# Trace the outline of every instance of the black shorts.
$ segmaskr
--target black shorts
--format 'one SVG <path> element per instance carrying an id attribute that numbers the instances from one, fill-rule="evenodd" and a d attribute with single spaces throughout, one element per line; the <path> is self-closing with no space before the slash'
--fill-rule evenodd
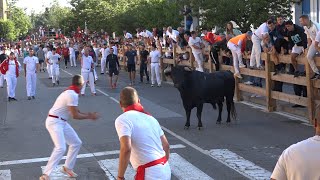
<path id="1" fill-rule="evenodd" d="M 114 75 L 112 74 L 117 75 L 119 74 L 119 73 L 118 69 L 109 69 L 109 76 L 111 77 Z"/>
<path id="2" fill-rule="evenodd" d="M 42 63 L 44 63 L 44 60 L 40 59 L 39 60 L 40 65 Z"/>
<path id="3" fill-rule="evenodd" d="M 135 64 L 127 64 L 128 73 L 129 72 L 137 71 L 136 70 L 136 68 Z"/>

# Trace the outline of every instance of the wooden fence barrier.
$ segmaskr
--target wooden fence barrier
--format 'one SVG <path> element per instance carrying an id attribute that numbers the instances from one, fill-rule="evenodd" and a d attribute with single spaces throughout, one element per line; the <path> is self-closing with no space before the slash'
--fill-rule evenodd
<path id="1" fill-rule="evenodd" d="M 240 79 L 236 78 L 235 99 L 239 101 L 243 100 L 243 92 L 247 92 L 257 94 L 265 97 L 266 105 L 266 111 L 271 112 L 277 110 L 277 100 L 300 105 L 307 107 L 308 114 L 309 123 L 314 124 L 314 115 L 316 104 L 320 104 L 320 96 L 319 92 L 320 86 L 320 80 L 309 80 L 313 73 L 308 63 L 308 59 L 303 55 L 297 57 L 298 64 L 305 65 L 306 75 L 305 77 L 301 76 L 295 78 L 293 75 L 285 74 L 281 74 L 273 75 L 274 69 L 274 63 L 275 61 L 269 53 L 262 53 L 261 58 L 265 63 L 265 70 L 254 70 L 247 68 L 240 68 L 240 74 L 250 76 L 257 77 L 265 79 L 265 88 L 252 86 L 242 83 Z M 164 58 L 166 57 L 161 58 L 161 74 L 162 80 L 166 81 L 163 71 L 166 67 L 166 65 L 171 64 L 175 66 L 180 65 L 188 66 L 194 69 L 197 65 L 190 47 L 183 50 L 175 45 L 171 51 L 174 54 L 172 59 Z M 274 83 L 276 81 L 286 83 L 307 86 L 307 97 L 297 96 L 283 92 L 273 91 Z M 210 46 L 204 50 L 204 55 L 208 57 L 208 61 L 204 62 L 204 67 L 207 72 L 211 72 L 215 71 L 215 67 L 209 55 L 210 50 Z M 280 63 L 291 64 L 291 59 L 290 55 L 279 55 Z M 227 65 L 220 63 L 220 70 L 229 70 L 234 72 L 233 66 Z M 179 54 L 185 53 L 189 51 L 189 59 L 178 61 Z M 119 52 L 119 57 L 123 57 L 123 53 L 125 52 L 125 47 L 121 45 Z M 162 47 L 160 50 L 163 56 L 169 50 Z M 315 57 L 316 66 L 320 66 L 320 57 Z M 120 64 L 124 66 L 126 62 L 122 60 Z M 219 56 L 219 61 L 222 62 L 221 52 Z"/>

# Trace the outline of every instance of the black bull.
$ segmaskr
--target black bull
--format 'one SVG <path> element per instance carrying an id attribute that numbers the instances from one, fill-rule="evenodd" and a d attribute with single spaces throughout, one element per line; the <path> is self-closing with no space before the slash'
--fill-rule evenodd
<path id="1" fill-rule="evenodd" d="M 188 67 L 184 66 L 179 66 L 175 67 L 170 67 L 165 70 L 165 75 L 170 77 L 173 81 L 175 87 L 179 90 L 183 103 L 184 108 L 186 112 L 187 120 L 185 126 L 188 129 L 190 125 L 190 118 L 191 110 L 195 107 L 197 107 L 198 126 L 199 130 L 202 126 L 201 115 L 204 103 L 208 103 L 212 104 L 213 108 L 216 109 L 216 103 L 219 108 L 219 113 L 216 124 L 221 124 L 221 117 L 223 106 L 224 99 L 226 100 L 227 110 L 228 112 L 227 123 L 231 123 L 230 114 L 232 115 L 233 119 L 236 119 L 236 112 L 233 99 L 234 95 L 235 87 L 235 80 L 232 72 L 228 71 L 219 71 L 211 73 L 205 73 L 197 71 L 194 71 Z"/>

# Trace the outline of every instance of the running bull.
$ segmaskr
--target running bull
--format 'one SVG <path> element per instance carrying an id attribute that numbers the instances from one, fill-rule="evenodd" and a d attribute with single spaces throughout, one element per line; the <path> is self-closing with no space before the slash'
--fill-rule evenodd
<path id="1" fill-rule="evenodd" d="M 178 67 L 169 66 L 164 72 L 166 76 L 172 79 L 175 87 L 179 90 L 183 103 L 184 108 L 186 112 L 187 120 L 185 125 L 185 129 L 188 129 L 190 125 L 190 117 L 191 111 L 195 106 L 197 109 L 198 125 L 198 129 L 202 128 L 201 115 L 204 103 L 208 103 L 212 104 L 213 108 L 216 109 L 216 103 L 219 109 L 219 114 L 216 123 L 221 125 L 221 116 L 223 105 L 224 100 L 226 100 L 227 110 L 228 112 L 227 123 L 231 122 L 230 113 L 232 118 L 236 120 L 236 112 L 233 99 L 234 95 L 235 87 L 235 80 L 232 72 L 228 71 L 219 71 L 211 73 L 205 73 L 197 71 L 193 71 L 191 68 L 184 66 L 176 66 Z"/>

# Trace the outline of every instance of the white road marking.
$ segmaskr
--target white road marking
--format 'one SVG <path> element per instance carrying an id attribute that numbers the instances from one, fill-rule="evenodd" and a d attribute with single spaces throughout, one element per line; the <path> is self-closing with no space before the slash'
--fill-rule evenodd
<path id="1" fill-rule="evenodd" d="M 170 155 L 169 162 L 171 168 L 172 174 L 176 177 L 181 180 L 190 180 L 190 179 L 194 180 L 198 179 L 205 180 L 213 180 L 213 178 L 212 178 L 193 165 L 187 161 L 182 157 L 179 155 L 175 153 L 171 153 Z"/>
<path id="2" fill-rule="evenodd" d="M 66 73 L 71 76 L 73 76 L 73 74 L 68 72 L 69 71 L 66 71 L 60 68 L 60 70 Z"/>
<path id="3" fill-rule="evenodd" d="M 0 166 L 11 165 L 22 164 L 35 163 L 40 162 L 44 162 L 49 160 L 49 157 L 44 157 L 46 158 L 40 158 L 26 159 L 20 160 L 4 161 L 0 162 Z M 93 153 L 79 154 L 77 157 L 78 159 L 85 158 L 95 157 L 111 155 L 119 154 L 120 151 L 118 150 L 113 150 L 115 151 L 111 151 L 97 152 Z M 170 149 L 177 149 L 183 148 L 187 147 L 181 144 L 177 144 L 175 145 L 170 145 Z M 65 156 L 61 159 L 66 159 L 66 156 Z"/>
<path id="4" fill-rule="evenodd" d="M 270 179 L 272 173 L 268 171 L 247 160 L 246 160 L 242 157 L 226 149 L 214 149 L 210 151 L 210 156 L 225 165 L 238 172 L 244 176 L 250 179 L 259 180 L 264 179 L 262 180 L 269 179 Z"/>
<path id="5" fill-rule="evenodd" d="M 118 103 L 120 102 L 116 99 L 112 97 L 110 97 L 110 99 L 117 103 Z"/>
<path id="6" fill-rule="evenodd" d="M 101 168 L 105 171 L 106 175 L 107 176 L 109 180 L 116 180 L 115 178 L 117 177 L 118 171 L 119 160 L 118 158 L 116 159 L 109 159 L 98 161 L 99 164 Z M 135 171 L 130 164 L 129 164 L 126 171 L 125 175 L 125 179 L 132 180 L 134 180 L 134 177 L 136 173 Z"/>
<path id="7" fill-rule="evenodd" d="M 65 174 L 60 171 L 63 165 L 58 165 L 52 172 L 50 175 L 50 180 L 77 180 L 74 178 L 70 178 Z M 45 166 L 41 166 L 42 172 L 43 174 L 44 172 Z"/>
<path id="8" fill-rule="evenodd" d="M 100 89 L 96 89 L 97 91 L 106 96 L 109 97 L 109 95 L 101 90 Z"/>
<path id="9" fill-rule="evenodd" d="M 11 180 L 11 171 L 9 170 L 0 170 L 0 180 Z"/>

